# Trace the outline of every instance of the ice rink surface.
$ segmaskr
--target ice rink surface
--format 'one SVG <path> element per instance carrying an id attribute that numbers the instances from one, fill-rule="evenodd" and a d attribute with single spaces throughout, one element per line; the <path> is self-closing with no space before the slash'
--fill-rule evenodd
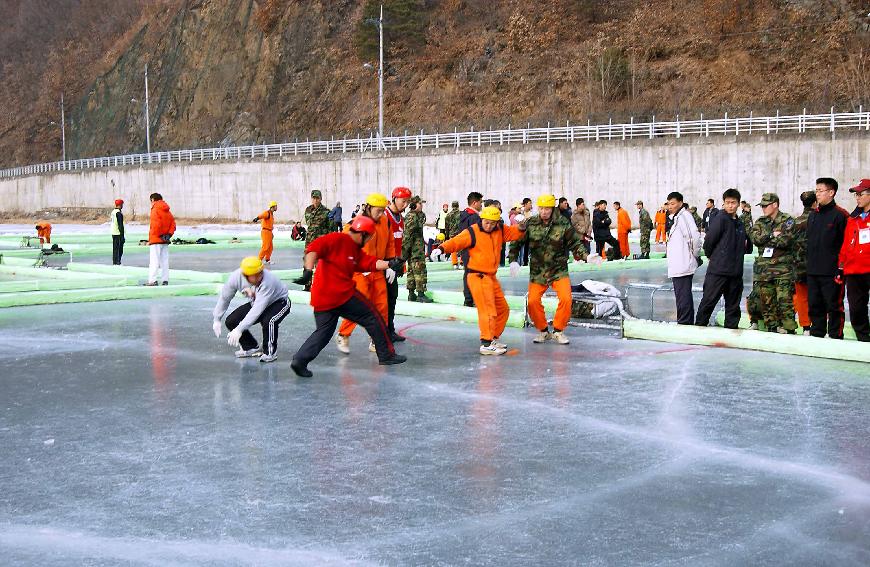
<path id="1" fill-rule="evenodd" d="M 572 345 L 532 345 L 530 330 L 509 329 L 501 338 L 518 352 L 513 356 L 480 358 L 476 325 L 408 318 L 396 321 L 409 340 L 396 348 L 410 359 L 401 366 L 378 367 L 361 328 L 353 335 L 351 356 L 340 355 L 331 344 L 312 365 L 314 379 L 297 379 L 288 368 L 291 354 L 314 327 L 310 307 L 295 305 L 281 328 L 280 360 L 271 365 L 233 359 L 231 348 L 210 333 L 212 298 L 178 298 L 4 309 L 0 314 L 0 551 L 3 565 L 810 565 L 870 565 L 870 374 L 865 364 L 622 339 L 605 333 L 571 329 Z"/>

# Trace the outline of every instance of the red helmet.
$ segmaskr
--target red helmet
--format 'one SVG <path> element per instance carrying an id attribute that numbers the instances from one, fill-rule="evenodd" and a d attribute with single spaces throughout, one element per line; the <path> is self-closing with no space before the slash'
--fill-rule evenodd
<path id="1" fill-rule="evenodd" d="M 122 206 L 124 203 L 125 202 L 121 199 L 116 199 L 114 202 L 115 206 Z"/>
<path id="2" fill-rule="evenodd" d="M 410 199 L 412 195 L 411 190 L 406 187 L 396 187 L 392 192 L 392 199 L 400 198 L 403 199 Z"/>
<path id="3" fill-rule="evenodd" d="M 351 223 L 350 230 L 356 232 L 369 234 L 370 235 L 375 233 L 375 223 L 371 218 L 361 215 L 357 215 Z"/>

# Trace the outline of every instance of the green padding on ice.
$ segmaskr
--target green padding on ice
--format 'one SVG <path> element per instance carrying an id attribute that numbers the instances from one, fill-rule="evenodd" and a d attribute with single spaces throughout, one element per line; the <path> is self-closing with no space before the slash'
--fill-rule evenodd
<path id="1" fill-rule="evenodd" d="M 70 262 L 67 267 L 70 272 L 82 272 L 96 274 L 100 274 L 121 275 L 144 280 L 148 278 L 149 273 L 149 269 L 145 267 L 121 266 Z M 226 280 L 227 274 L 197 271 L 191 270 L 180 270 L 170 269 L 169 274 L 170 280 L 182 280 L 198 282 L 222 282 Z"/>
<path id="2" fill-rule="evenodd" d="M 0 294 L 0 308 L 34 305 L 122 300 L 158 298 L 163 297 L 213 295 L 215 291 L 215 285 L 206 283 L 152 287 L 134 286 L 114 288 L 101 288 L 71 291 L 38 291 L 21 294 Z"/>
<path id="3" fill-rule="evenodd" d="M 396 313 L 400 315 L 434 319 L 455 320 L 477 324 L 477 310 L 473 308 L 434 303 L 426 304 L 399 300 L 396 305 Z M 310 295 L 307 291 L 291 290 L 287 293 L 292 302 L 309 304 Z M 522 328 L 525 322 L 524 313 L 512 311 L 506 326 Z"/>
<path id="4" fill-rule="evenodd" d="M 843 332 L 845 340 L 856 340 L 856 336 L 851 324 L 847 322 L 844 326 Z M 742 314 L 737 328 L 748 330 L 751 324 L 747 314 Z M 716 318 L 717 324 L 724 327 L 724 311 L 721 311 L 717 314 Z M 760 325 L 763 331 L 763 321 Z"/>
<path id="5" fill-rule="evenodd" d="M 681 325 L 643 320 L 625 320 L 622 325 L 625 338 L 653 340 L 674 343 L 724 347 L 847 361 L 870 362 L 870 349 L 867 344 L 850 341 L 839 341 L 812 337 L 753 331 L 734 330 L 715 327 L 697 327 L 690 325 Z"/>
<path id="6" fill-rule="evenodd" d="M 94 281 L 95 277 L 93 273 L 78 273 L 67 270 L 62 270 L 47 268 L 42 268 L 23 266 L 16 266 L 0 265 L 0 273 L 13 274 L 11 275 L 26 277 L 32 279 L 50 279 L 84 281 Z M 111 277 L 98 277 L 100 281 L 112 283 L 103 283 L 102 287 L 109 285 L 124 285 L 127 278 L 116 273 Z"/>
<path id="7" fill-rule="evenodd" d="M 0 253 L 0 264 L 14 266 L 34 266 L 38 259 L 39 253 L 19 254 L 8 254 L 6 250 L 2 253 Z"/>
<path id="8" fill-rule="evenodd" d="M 661 266 L 667 261 L 664 257 L 645 260 L 615 261 L 604 262 L 600 265 L 591 264 L 584 262 L 568 262 L 569 273 L 589 273 L 589 278 L 594 279 L 594 272 L 609 272 Z M 428 280 L 434 282 L 451 281 L 462 278 L 463 270 L 438 270 L 429 273 Z M 500 267 L 497 273 L 497 277 L 509 277 L 509 267 Z M 529 267 L 520 267 L 519 275 L 528 277 Z"/>

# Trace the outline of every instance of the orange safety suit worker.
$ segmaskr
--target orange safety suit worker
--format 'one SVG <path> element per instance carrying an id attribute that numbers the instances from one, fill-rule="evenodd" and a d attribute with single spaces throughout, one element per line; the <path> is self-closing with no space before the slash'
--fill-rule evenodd
<path id="1" fill-rule="evenodd" d="M 49 222 L 45 221 L 39 221 L 35 226 L 40 242 L 40 244 L 51 243 L 50 237 L 52 228 L 52 226 Z"/>
<path id="2" fill-rule="evenodd" d="M 382 317 L 384 321 L 388 321 L 388 300 L 386 280 L 383 271 L 374 271 L 366 273 L 355 273 L 353 277 L 357 290 L 372 303 L 377 311 Z M 395 257 L 395 249 L 394 238 L 389 226 L 388 220 L 385 213 L 375 224 L 375 232 L 362 249 L 365 253 L 378 259 L 388 260 Z M 338 331 L 340 336 L 349 337 L 356 327 L 356 323 L 343 319 Z M 342 229 L 347 234 L 350 229 L 350 222 Z"/>
<path id="3" fill-rule="evenodd" d="M 260 260 L 271 261 L 271 256 L 274 248 L 273 243 L 274 213 L 270 208 L 265 211 L 255 218 L 261 221 L 261 237 L 262 245 L 258 256 Z"/>
<path id="4" fill-rule="evenodd" d="M 522 237 L 523 231 L 516 226 L 505 226 L 500 224 L 489 234 L 482 229 L 482 220 L 440 245 L 443 253 L 451 253 L 468 249 L 468 261 L 465 267 L 468 272 L 468 286 L 478 311 L 478 321 L 481 341 L 488 342 L 501 335 L 505 328 L 510 312 L 502 289 L 495 275 L 499 266 L 504 243 L 516 240 Z"/>
<path id="5" fill-rule="evenodd" d="M 804 328 L 808 328 L 811 326 L 811 322 L 809 314 L 808 297 L 808 292 L 807 283 L 805 282 L 795 282 L 795 292 L 793 295 L 793 304 L 798 317 L 799 325 Z"/>
<path id="6" fill-rule="evenodd" d="M 667 212 L 660 210 L 656 213 L 655 218 L 656 233 L 655 240 L 656 244 L 665 243 L 666 226 Z"/>
<path id="7" fill-rule="evenodd" d="M 628 258 L 630 254 L 630 249 L 628 239 L 628 235 L 631 229 L 632 223 L 629 213 L 624 208 L 620 208 L 617 214 L 617 232 L 620 251 L 623 258 Z"/>

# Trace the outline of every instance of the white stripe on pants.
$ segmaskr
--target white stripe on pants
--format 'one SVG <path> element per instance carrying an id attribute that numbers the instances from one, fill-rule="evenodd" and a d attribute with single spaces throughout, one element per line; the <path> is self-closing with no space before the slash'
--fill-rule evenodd
<path id="1" fill-rule="evenodd" d="M 154 282 L 160 283 L 161 280 L 158 279 L 158 271 L 162 272 L 162 281 L 168 281 L 169 273 L 169 269 L 168 244 L 151 244 L 149 247 L 150 258 L 149 265 L 149 283 Z"/>

